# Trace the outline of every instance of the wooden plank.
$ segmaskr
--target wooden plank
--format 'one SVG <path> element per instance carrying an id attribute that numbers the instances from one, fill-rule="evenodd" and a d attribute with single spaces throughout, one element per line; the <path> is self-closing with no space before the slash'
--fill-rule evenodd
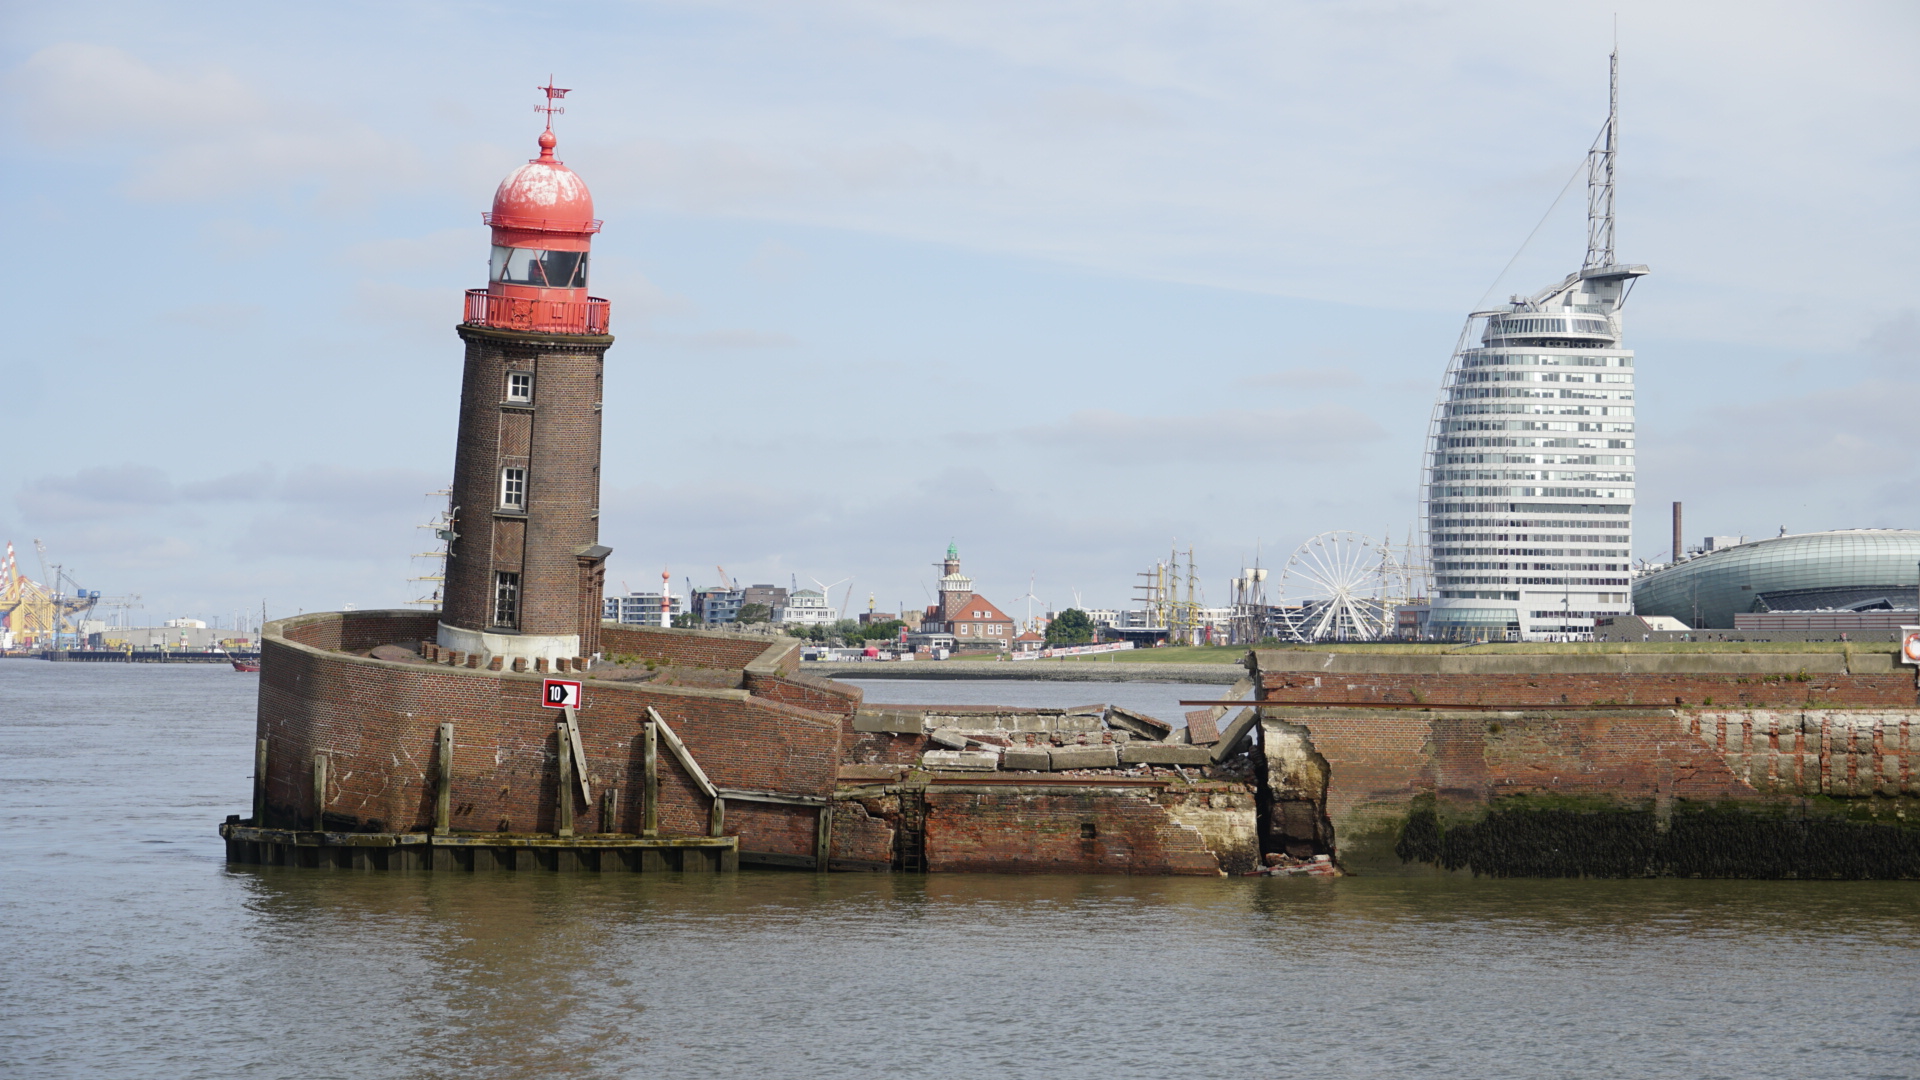
<path id="1" fill-rule="evenodd" d="M 821 806 L 828 802 L 827 797 L 755 791 L 731 788 L 716 788 L 717 794 L 721 797 L 732 800 L 770 803 L 784 805 L 807 806 Z"/>
<path id="2" fill-rule="evenodd" d="M 714 786 L 681 741 L 655 709 L 649 705 L 647 711 L 660 733 L 668 748 L 704 794 L 711 798 L 718 797 Z"/>
<path id="3" fill-rule="evenodd" d="M 441 723 L 438 728 L 436 739 L 436 785 L 434 834 L 447 835 L 450 831 L 452 773 L 453 763 L 454 726 L 450 723 Z"/>
<path id="4" fill-rule="evenodd" d="M 573 765 L 570 741 L 567 736 L 567 726 L 564 721 L 556 722 L 556 749 L 558 764 L 558 798 L 556 836 L 569 837 L 574 836 L 573 770 Z"/>
<path id="5" fill-rule="evenodd" d="M 617 832 L 618 810 L 618 788 L 610 786 L 603 791 L 601 811 L 599 823 L 600 827 L 600 832 L 607 833 Z"/>
<path id="6" fill-rule="evenodd" d="M 658 805 L 659 799 L 657 735 L 658 725 L 654 720 L 650 719 L 643 724 L 643 776 L 641 824 L 641 834 L 645 837 L 658 837 Z"/>
<path id="7" fill-rule="evenodd" d="M 725 835 L 725 799 L 716 795 L 711 806 L 709 824 L 709 835 L 717 837 Z"/>
<path id="8" fill-rule="evenodd" d="M 575 768 L 575 775 L 580 789 L 582 805 L 591 809 L 592 799 L 586 765 L 586 757 L 577 722 L 577 710 L 569 708 L 564 710 L 566 728 Z"/>

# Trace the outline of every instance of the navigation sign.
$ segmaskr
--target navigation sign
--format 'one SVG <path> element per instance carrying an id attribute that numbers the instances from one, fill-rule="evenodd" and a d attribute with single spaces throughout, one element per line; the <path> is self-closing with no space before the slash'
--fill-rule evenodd
<path id="1" fill-rule="evenodd" d="M 563 709 L 577 709 L 581 707 L 583 699 L 582 682 L 547 678 L 543 683 L 543 705 L 548 708 Z"/>
<path id="2" fill-rule="evenodd" d="M 1900 653 L 1902 663 L 1920 665 L 1920 626 L 1901 626 Z"/>

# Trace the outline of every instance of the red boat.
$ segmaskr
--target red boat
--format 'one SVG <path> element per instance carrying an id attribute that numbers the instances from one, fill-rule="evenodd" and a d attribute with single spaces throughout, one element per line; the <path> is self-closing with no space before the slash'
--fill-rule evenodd
<path id="1" fill-rule="evenodd" d="M 260 661 L 254 660 L 232 659 L 231 662 L 234 669 L 241 672 L 259 672 L 261 668 Z"/>

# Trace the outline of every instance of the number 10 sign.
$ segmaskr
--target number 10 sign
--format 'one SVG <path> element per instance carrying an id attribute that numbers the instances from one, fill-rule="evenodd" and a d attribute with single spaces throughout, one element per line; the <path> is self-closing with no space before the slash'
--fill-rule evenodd
<path id="1" fill-rule="evenodd" d="M 580 709 L 583 698 L 582 683 L 578 681 L 547 679 L 543 681 L 543 705 L 548 708 L 561 709 Z"/>

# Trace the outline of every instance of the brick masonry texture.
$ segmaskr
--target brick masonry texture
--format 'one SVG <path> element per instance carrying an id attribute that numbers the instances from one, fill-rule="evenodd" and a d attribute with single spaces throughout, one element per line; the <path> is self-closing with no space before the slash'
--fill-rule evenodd
<path id="1" fill-rule="evenodd" d="M 1920 719 L 1912 672 L 1893 670 L 1884 655 L 1789 657 L 1754 655 L 1623 656 L 1311 657 L 1272 655 L 1290 669 L 1259 672 L 1261 697 L 1319 706 L 1267 708 L 1269 722 L 1301 725 L 1326 765 L 1325 809 L 1342 865 L 1371 872 L 1400 872 L 1405 866 L 1393 850 L 1412 812 L 1430 806 L 1442 820 L 1471 821 L 1491 809 L 1522 808 L 1560 812 L 1649 811 L 1663 818 L 1676 809 L 1742 808 L 1761 817 L 1804 817 L 1815 799 L 1818 813 L 1866 813 L 1869 820 L 1898 820 L 1896 812 L 1920 793 L 1912 762 Z M 1484 705 L 1486 710 L 1422 710 L 1419 706 Z M 1563 670 L 1514 670 L 1530 663 Z M 1369 710 L 1376 703 L 1417 707 Z M 1794 670 L 1801 662 L 1827 670 Z M 1691 670 L 1632 670 L 1661 666 Z"/>
<path id="2" fill-rule="evenodd" d="M 1094 873 L 1219 875 L 1222 865 L 1196 829 L 1181 826 L 1150 794 L 1088 790 L 1057 793 L 1006 792 L 978 793 L 934 791 L 926 794 L 925 854 L 928 871 L 1042 873 Z"/>
<path id="3" fill-rule="evenodd" d="M 630 656 L 695 667 L 766 670 L 770 673 L 792 673 L 798 669 L 799 642 L 795 639 L 737 635 L 716 632 L 645 627 L 604 621 L 601 625 L 602 651 L 609 656 Z"/>
<path id="4" fill-rule="evenodd" d="M 551 832 L 557 812 L 555 721 L 562 715 L 540 705 L 541 677 L 372 660 L 355 654 L 382 644 L 412 642 L 430 636 L 435 617 L 400 611 L 313 615 L 269 625 L 263 655 L 257 734 L 269 740 L 268 825 L 311 828 L 312 758 L 320 752 L 329 756 L 328 828 L 416 832 L 432 827 L 434 740 L 440 722 L 455 724 L 453 826 L 456 830 Z M 594 803 L 575 806 L 577 832 L 638 831 L 642 772 L 641 721 L 648 706 L 657 709 L 715 784 L 723 787 L 825 797 L 833 790 L 843 719 L 730 690 L 659 688 L 593 680 L 589 672 L 580 723 Z M 741 835 L 741 850 L 812 855 L 817 810 L 729 800 L 726 831 Z M 703 834 L 710 804 L 664 749 L 660 752 L 661 828 L 667 834 Z M 601 796 L 609 786 L 618 790 L 613 819 L 602 821 Z"/>
<path id="5" fill-rule="evenodd" d="M 590 654 L 599 625 L 601 577 L 590 568 L 583 572 L 577 552 L 597 543 L 601 418 L 601 372 L 611 337 L 523 334 L 463 325 L 458 329 L 466 347 L 452 492 L 457 538 L 451 545 L 446 569 L 444 621 L 469 630 L 491 629 L 494 571 L 507 570 L 521 573 L 519 631 L 530 634 L 581 634 L 584 654 Z M 525 513 L 517 516 L 499 512 L 501 470 L 511 465 L 528 468 Z M 531 406 L 504 401 L 508 371 L 532 371 L 535 389 Z"/>
<path id="6" fill-rule="evenodd" d="M 1678 803 L 1791 807 L 1807 797 L 1879 798 L 1920 796 L 1911 756 L 1920 732 L 1920 712 L 1869 710 L 1663 710 L 1643 713 L 1558 715 L 1515 712 L 1420 715 L 1355 711 L 1345 716 L 1290 709 L 1268 711 L 1276 718 L 1305 726 L 1329 770 L 1326 806 L 1343 866 L 1397 869 L 1391 847 L 1415 801 L 1426 796 L 1464 813 L 1521 798 L 1539 805 L 1643 807 L 1662 813 Z"/>
<path id="7" fill-rule="evenodd" d="M 1605 673 L 1583 674 L 1313 673 L 1288 671 L 1262 673 L 1262 696 L 1296 703 L 1486 705 L 1508 708 L 1569 705 L 1645 705 L 1814 707 L 1829 706 L 1914 707 L 1917 703 L 1914 677 L 1911 673 L 1875 674 L 1815 673 L 1805 674 L 1703 674 Z"/>

